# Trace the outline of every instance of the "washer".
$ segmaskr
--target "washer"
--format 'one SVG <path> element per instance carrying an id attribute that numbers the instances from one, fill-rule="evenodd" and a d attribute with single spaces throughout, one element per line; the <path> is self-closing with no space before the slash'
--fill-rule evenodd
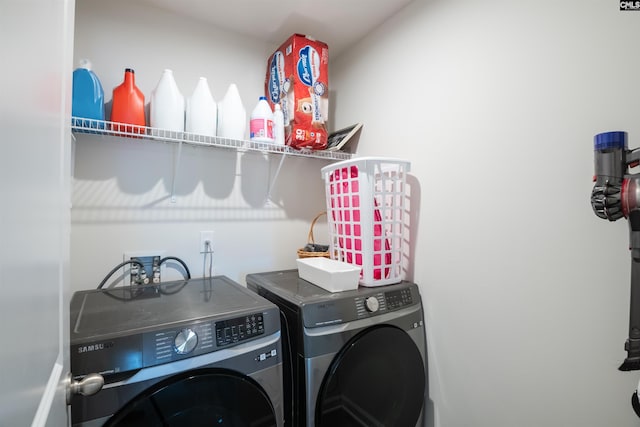
<path id="1" fill-rule="evenodd" d="M 421 300 L 417 285 L 407 282 L 375 288 L 360 287 L 356 290 L 332 293 L 299 278 L 297 269 L 247 275 L 246 279 L 248 287 L 280 307 L 283 339 L 285 406 L 285 425 L 315 427 L 383 426 L 396 427 L 422 426 L 424 421 L 424 404 L 427 393 L 426 343 Z"/>
<path id="2" fill-rule="evenodd" d="M 88 396 L 77 394 L 71 400 L 71 418 L 73 426 L 238 426 L 283 426 L 283 400 L 280 320 L 278 307 L 224 276 L 210 278 L 185 280 L 154 285 L 94 290 L 76 292 L 71 299 L 71 367 L 75 380 L 80 381 L 95 372 L 104 378 L 104 386 L 95 394 Z"/>

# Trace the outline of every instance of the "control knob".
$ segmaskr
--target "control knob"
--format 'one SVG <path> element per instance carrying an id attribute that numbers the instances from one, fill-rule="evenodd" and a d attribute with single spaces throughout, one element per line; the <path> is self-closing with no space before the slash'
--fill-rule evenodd
<path id="1" fill-rule="evenodd" d="M 197 334 L 191 329 L 185 328 L 178 333 L 174 340 L 174 346 L 176 353 L 182 355 L 187 354 L 194 350 L 197 344 L 198 340 Z"/>
<path id="2" fill-rule="evenodd" d="M 365 302 L 365 306 L 368 312 L 374 312 L 378 311 L 379 307 L 379 302 L 377 298 L 373 296 L 371 297 L 366 298 Z"/>

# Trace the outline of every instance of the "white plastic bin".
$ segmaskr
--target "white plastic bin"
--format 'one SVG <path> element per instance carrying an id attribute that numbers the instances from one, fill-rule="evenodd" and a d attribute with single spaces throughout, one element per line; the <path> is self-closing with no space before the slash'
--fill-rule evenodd
<path id="1" fill-rule="evenodd" d="M 331 292 L 338 292 L 358 289 L 360 267 L 354 265 L 322 257 L 310 257 L 308 258 L 300 258 L 296 260 L 297 262 L 299 277 L 327 290 Z"/>
<path id="2" fill-rule="evenodd" d="M 325 183 L 326 202 L 330 241 L 330 257 L 334 259 L 362 267 L 359 284 L 371 287 L 397 283 L 403 280 L 403 245 L 407 243 L 404 229 L 408 214 L 405 210 L 406 188 L 406 176 L 410 168 L 410 161 L 396 159 L 373 157 L 364 157 L 335 163 L 320 169 Z"/>

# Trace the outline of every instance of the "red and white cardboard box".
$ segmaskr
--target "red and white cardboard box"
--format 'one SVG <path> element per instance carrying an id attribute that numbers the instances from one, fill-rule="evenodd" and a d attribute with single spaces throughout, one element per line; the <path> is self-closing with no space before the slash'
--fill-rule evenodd
<path id="1" fill-rule="evenodd" d="M 265 92 L 272 111 L 276 104 L 280 104 L 284 116 L 285 134 L 285 144 L 297 149 L 308 148 L 316 150 L 321 150 L 327 148 L 327 138 L 328 96 L 329 92 L 328 79 L 328 48 L 327 44 L 304 35 L 295 34 L 290 37 L 269 57 L 265 82 Z"/>

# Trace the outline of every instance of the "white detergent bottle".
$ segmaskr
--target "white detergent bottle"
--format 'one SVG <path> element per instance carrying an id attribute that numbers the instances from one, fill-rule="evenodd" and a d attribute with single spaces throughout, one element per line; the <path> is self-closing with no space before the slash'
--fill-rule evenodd
<path id="1" fill-rule="evenodd" d="M 251 114 L 250 121 L 250 140 L 252 141 L 274 143 L 273 130 L 273 125 L 274 115 L 269 105 L 265 96 L 261 96 Z"/>
<path id="2" fill-rule="evenodd" d="M 246 111 L 242 103 L 238 89 L 233 82 L 228 88 L 221 102 L 218 106 L 218 128 L 217 135 L 220 137 L 239 140 L 245 140 L 246 120 Z"/>
<path id="3" fill-rule="evenodd" d="M 274 118 L 273 123 L 274 144 L 278 145 L 285 145 L 284 128 L 284 115 L 282 110 L 280 104 L 275 104 L 275 107 L 273 115 Z"/>
<path id="4" fill-rule="evenodd" d="M 214 137 L 216 135 L 217 121 L 217 105 L 212 95 L 206 78 L 201 76 L 191 96 L 187 99 L 186 108 L 185 131 L 196 134 Z"/>
<path id="5" fill-rule="evenodd" d="M 152 92 L 150 100 L 150 127 L 155 128 L 181 132 L 184 131 L 184 120 L 185 116 L 184 101 L 184 97 L 180 92 L 174 78 L 172 70 L 165 69 L 156 87 Z"/>

